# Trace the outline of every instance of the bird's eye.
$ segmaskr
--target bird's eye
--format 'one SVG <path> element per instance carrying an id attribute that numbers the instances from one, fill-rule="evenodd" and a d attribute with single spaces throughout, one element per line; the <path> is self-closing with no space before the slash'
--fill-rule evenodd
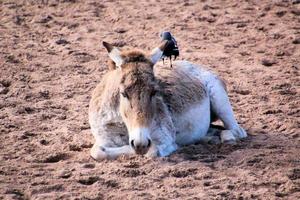
<path id="1" fill-rule="evenodd" d="M 150 95 L 150 98 L 154 97 L 156 95 L 157 91 L 155 90 L 153 90 Z"/>

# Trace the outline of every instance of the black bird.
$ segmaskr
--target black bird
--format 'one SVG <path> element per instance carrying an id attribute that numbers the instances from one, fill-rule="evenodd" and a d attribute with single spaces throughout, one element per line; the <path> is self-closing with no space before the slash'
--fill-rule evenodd
<path id="1" fill-rule="evenodd" d="M 164 60 L 164 58 L 167 57 L 170 59 L 170 63 L 172 68 L 172 56 L 174 56 L 174 61 L 179 55 L 179 51 L 176 40 L 175 39 L 171 34 L 170 32 L 162 32 L 160 35 L 160 36 L 162 40 L 166 40 L 168 41 L 165 48 L 162 57 L 163 62 Z"/>

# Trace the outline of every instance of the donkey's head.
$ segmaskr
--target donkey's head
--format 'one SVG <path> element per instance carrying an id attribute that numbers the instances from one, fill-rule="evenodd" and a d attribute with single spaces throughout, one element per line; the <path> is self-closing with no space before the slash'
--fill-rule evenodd
<path id="1" fill-rule="evenodd" d="M 153 70 L 154 65 L 161 57 L 167 42 L 163 42 L 160 46 L 156 48 L 148 55 L 147 55 L 142 52 L 137 50 L 125 51 L 120 51 L 109 43 L 103 42 L 103 44 L 106 48 L 110 57 L 117 67 L 121 69 L 121 83 L 119 87 L 120 99 L 120 112 L 129 134 L 129 143 L 137 154 L 146 154 L 152 143 L 150 133 L 156 109 L 156 100 L 155 96 L 157 91 L 157 85 Z"/>

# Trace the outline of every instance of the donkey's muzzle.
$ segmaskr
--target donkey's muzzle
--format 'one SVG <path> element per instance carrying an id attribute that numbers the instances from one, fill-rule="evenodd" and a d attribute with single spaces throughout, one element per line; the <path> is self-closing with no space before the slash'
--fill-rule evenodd
<path id="1" fill-rule="evenodd" d="M 136 153 L 141 155 L 146 154 L 151 146 L 152 141 L 151 140 L 151 139 L 146 140 L 148 141 L 143 142 L 139 142 L 135 140 L 131 140 L 130 144 L 133 149 L 134 149 Z"/>

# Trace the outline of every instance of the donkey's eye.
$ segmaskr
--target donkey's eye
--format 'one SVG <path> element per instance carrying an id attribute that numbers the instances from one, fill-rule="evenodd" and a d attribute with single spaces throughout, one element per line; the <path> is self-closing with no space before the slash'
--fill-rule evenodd
<path id="1" fill-rule="evenodd" d="M 125 92 L 121 92 L 121 94 L 123 97 L 128 99 L 129 97 L 127 93 Z"/>

